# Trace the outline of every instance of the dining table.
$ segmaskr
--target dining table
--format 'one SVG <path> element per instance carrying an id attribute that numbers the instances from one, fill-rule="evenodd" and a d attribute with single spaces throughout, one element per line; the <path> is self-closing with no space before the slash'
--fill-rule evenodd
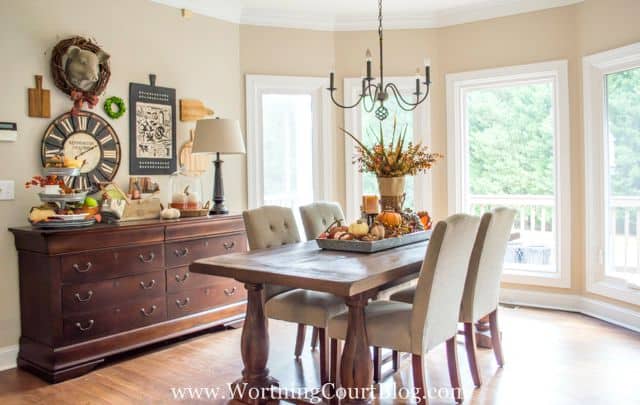
<path id="1" fill-rule="evenodd" d="M 368 303 L 382 289 L 399 282 L 417 276 L 425 256 L 428 240 L 373 253 L 360 253 L 320 249 L 315 241 L 283 245 L 279 247 L 225 255 L 197 260 L 190 265 L 191 272 L 235 279 L 243 284 L 247 291 L 246 315 L 241 337 L 241 354 L 244 367 L 241 377 L 232 384 L 244 386 L 245 390 L 232 390 L 237 401 L 254 404 L 268 402 L 270 389 L 279 385 L 277 378 L 270 375 L 267 365 L 269 350 L 269 335 L 262 296 L 264 285 L 269 284 L 330 293 L 343 298 L 348 309 L 348 325 L 346 339 L 340 362 L 340 376 L 341 386 L 349 395 L 342 403 L 369 403 L 371 399 L 373 365 L 366 330 L 365 309 Z M 265 393 L 267 397 L 257 398 L 247 395 L 252 389 Z"/>

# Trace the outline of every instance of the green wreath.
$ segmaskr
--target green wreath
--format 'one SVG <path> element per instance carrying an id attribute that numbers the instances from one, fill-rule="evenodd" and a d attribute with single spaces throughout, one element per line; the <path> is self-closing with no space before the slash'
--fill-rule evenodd
<path id="1" fill-rule="evenodd" d="M 110 118 L 115 119 L 119 118 L 126 112 L 126 108 L 124 100 L 118 97 L 114 96 L 113 97 L 107 98 L 104 103 L 104 111 Z M 113 111 L 113 105 L 117 106 L 117 110 Z"/>

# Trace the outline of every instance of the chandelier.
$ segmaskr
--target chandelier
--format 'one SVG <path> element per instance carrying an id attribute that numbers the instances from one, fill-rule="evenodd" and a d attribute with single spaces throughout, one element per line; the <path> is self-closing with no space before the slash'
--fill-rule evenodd
<path id="1" fill-rule="evenodd" d="M 378 5 L 379 9 L 378 20 L 379 49 L 380 63 L 380 77 L 378 83 L 373 83 L 377 80 L 372 76 L 372 56 L 371 51 L 367 48 L 366 55 L 366 76 L 362 80 L 361 93 L 356 101 L 351 105 L 344 105 L 339 103 L 334 97 L 334 93 L 337 89 L 334 85 L 334 78 L 335 72 L 329 72 L 330 84 L 328 89 L 330 93 L 331 99 L 336 106 L 345 109 L 353 108 L 362 103 L 363 108 L 368 112 L 375 111 L 375 117 L 381 121 L 387 118 L 390 113 L 384 104 L 392 93 L 399 107 L 405 111 L 413 111 L 423 102 L 427 99 L 431 83 L 430 78 L 430 69 L 425 60 L 424 73 L 424 83 L 420 79 L 420 69 L 416 71 L 415 91 L 413 94 L 415 97 L 415 102 L 409 101 L 403 97 L 397 85 L 393 83 L 385 83 L 384 79 L 383 62 L 383 53 L 382 0 L 379 0 Z M 423 95 L 421 84 L 425 84 L 426 88 Z"/>

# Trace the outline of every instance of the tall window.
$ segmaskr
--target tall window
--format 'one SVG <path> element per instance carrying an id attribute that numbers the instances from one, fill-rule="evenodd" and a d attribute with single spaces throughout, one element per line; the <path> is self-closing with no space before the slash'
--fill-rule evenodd
<path id="1" fill-rule="evenodd" d="M 332 184 L 331 145 L 327 135 L 329 130 L 329 115 L 328 100 L 323 89 L 327 87 L 324 78 L 246 75 L 248 185 L 249 207 L 254 208 L 266 205 L 279 205 L 293 208 L 295 215 L 298 215 L 298 207 L 318 200 L 333 198 Z"/>
<path id="2" fill-rule="evenodd" d="M 451 212 L 463 211 L 478 215 L 502 205 L 516 209 L 512 240 L 508 244 L 505 260 L 505 281 L 568 287 L 569 268 L 567 264 L 569 252 L 561 243 L 568 218 L 560 218 L 562 207 L 568 203 L 565 186 L 568 175 L 568 151 L 563 143 L 569 136 L 566 97 L 566 63 L 559 62 L 459 74 L 448 76 L 450 96 L 450 136 L 449 143 Z"/>
<path id="3" fill-rule="evenodd" d="M 400 108 L 392 97 L 384 104 L 389 110 L 389 117 L 381 123 L 384 134 L 391 134 L 395 121 L 397 125 L 397 131 L 407 129 L 406 136 L 407 142 L 422 142 L 429 145 L 430 135 L 430 130 L 428 117 L 429 101 L 422 104 L 416 110 L 409 112 Z M 346 215 L 350 219 L 354 219 L 360 216 L 361 195 L 379 195 L 377 180 L 374 174 L 366 173 L 358 173 L 356 166 L 352 163 L 354 154 L 354 142 L 349 138 L 345 138 L 345 158 L 347 197 Z M 373 144 L 380 130 L 380 123 L 373 112 L 369 113 L 361 106 L 345 111 L 345 128 L 351 132 L 368 146 Z M 406 193 L 404 207 L 416 210 L 431 210 L 431 178 L 428 173 L 415 176 L 407 176 L 405 187 Z M 415 91 L 415 77 L 397 77 L 388 79 L 399 85 L 404 97 L 411 100 Z M 354 101 L 361 90 L 361 79 L 345 79 L 345 101 L 348 105 Z"/>
<path id="4" fill-rule="evenodd" d="M 640 305 L 640 209 L 640 43 L 634 45 L 586 57 L 583 62 L 584 82 L 586 177 L 585 188 L 589 198 L 585 199 L 587 208 L 587 289 L 592 292 Z"/>

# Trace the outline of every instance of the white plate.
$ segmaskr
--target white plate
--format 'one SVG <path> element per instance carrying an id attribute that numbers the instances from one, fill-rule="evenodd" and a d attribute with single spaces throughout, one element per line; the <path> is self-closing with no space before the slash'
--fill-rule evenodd
<path id="1" fill-rule="evenodd" d="M 81 214 L 61 215 L 57 215 L 49 217 L 48 219 L 52 221 L 60 221 L 64 222 L 71 221 L 77 221 L 84 220 L 88 214 L 87 213 L 83 213 Z"/>

